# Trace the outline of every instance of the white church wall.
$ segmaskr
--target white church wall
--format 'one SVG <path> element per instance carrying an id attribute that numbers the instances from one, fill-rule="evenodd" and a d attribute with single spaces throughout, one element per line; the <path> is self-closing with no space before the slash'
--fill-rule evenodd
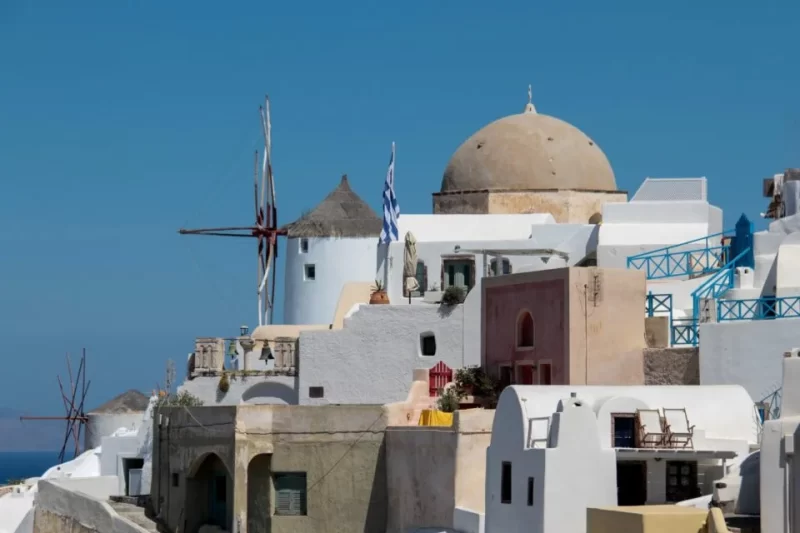
<path id="1" fill-rule="evenodd" d="M 530 229 L 532 225 L 544 225 L 555 224 L 555 219 L 549 214 L 402 214 L 398 220 L 398 228 L 401 243 L 407 232 L 411 231 L 417 241 L 431 242 L 474 241 L 515 240 L 530 238 Z"/>
<path id="2" fill-rule="evenodd" d="M 712 234 L 721 232 L 721 210 L 703 201 L 642 201 L 626 203 L 608 203 L 603 206 L 603 222 L 600 228 L 597 251 L 598 266 L 613 268 L 627 268 L 627 258 L 634 255 L 702 238 Z M 696 245 L 686 245 L 685 250 L 705 248 L 705 243 L 701 242 Z"/>
<path id="3" fill-rule="evenodd" d="M 382 404 L 403 401 L 407 398 L 412 382 L 414 369 L 431 368 L 441 360 L 454 370 L 464 365 L 463 338 L 463 304 L 446 310 L 437 305 L 421 305 L 362 305 L 345 320 L 343 330 L 301 332 L 299 347 L 299 404 L 305 405 L 348 404 Z M 423 334 L 434 334 L 436 349 L 434 356 L 421 355 L 421 338 Z M 322 387 L 322 398 L 311 398 L 310 387 Z"/>
<path id="4" fill-rule="evenodd" d="M 755 402 L 761 401 L 781 386 L 781 368 L 783 353 L 797 345 L 800 328 L 800 319 L 786 318 L 785 319 L 728 321 L 719 323 L 702 323 L 699 328 L 700 339 L 699 348 L 700 385 L 738 384 L 745 388 Z"/>
<path id="5" fill-rule="evenodd" d="M 224 394 L 219 391 L 220 376 L 200 376 L 184 382 L 178 391 L 186 391 L 200 399 L 204 405 L 213 406 L 247 404 L 263 404 L 296 405 L 298 401 L 297 392 L 297 376 L 250 376 L 238 376 L 234 379 L 229 378 L 229 391 Z"/>
<path id="6" fill-rule="evenodd" d="M 378 237 L 367 237 L 363 238 L 307 238 L 307 252 L 302 245 L 303 238 L 287 239 L 285 267 L 285 285 L 284 324 L 332 324 L 342 288 L 346 282 L 372 282 L 383 277 L 377 275 L 380 259 Z M 313 266 L 313 279 L 309 279 L 309 266 Z"/>

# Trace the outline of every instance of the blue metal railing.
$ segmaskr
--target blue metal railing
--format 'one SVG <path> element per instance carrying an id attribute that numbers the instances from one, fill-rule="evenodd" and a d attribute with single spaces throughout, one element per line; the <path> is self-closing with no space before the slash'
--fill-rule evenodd
<path id="1" fill-rule="evenodd" d="M 733 287 L 735 269 L 737 262 L 747 255 L 750 249 L 746 248 L 735 257 L 727 263 L 716 273 L 711 276 L 691 294 L 693 302 L 693 319 L 699 320 L 700 299 L 715 299 L 722 295 Z"/>
<path id="2" fill-rule="evenodd" d="M 764 320 L 782 318 L 800 318 L 800 297 L 786 297 L 782 298 L 770 297 L 753 299 L 729 300 L 717 300 L 717 321 Z"/>
<path id="3" fill-rule="evenodd" d="M 693 317 L 676 319 L 672 318 L 672 300 L 671 295 L 658 295 L 648 294 L 646 299 L 647 313 L 652 305 L 654 310 L 663 308 L 667 302 L 665 296 L 669 296 L 671 345 L 687 345 L 696 346 L 699 341 L 699 321 L 700 301 L 707 298 L 716 299 L 733 287 L 735 267 L 740 260 L 750 251 L 748 247 L 727 263 L 718 271 L 711 276 L 692 293 Z M 800 300 L 797 304 L 797 311 L 800 312 Z"/>
<path id="4" fill-rule="evenodd" d="M 672 294 L 654 294 L 650 291 L 646 296 L 646 302 L 645 311 L 648 317 L 653 317 L 655 313 L 668 313 L 671 318 L 672 311 Z"/>
<path id="5" fill-rule="evenodd" d="M 673 346 L 686 345 L 695 346 L 698 344 L 699 334 L 696 320 L 692 318 L 680 318 L 678 319 L 672 319 L 672 324 L 670 329 L 671 333 L 671 343 Z"/>
<path id="6" fill-rule="evenodd" d="M 653 317 L 657 313 L 663 313 L 667 314 L 669 321 L 670 342 L 672 346 L 689 345 L 696 345 L 698 337 L 696 322 L 693 318 L 686 318 L 674 319 L 672 316 L 672 294 L 654 294 L 651 292 L 646 295 L 646 316 Z"/>
<path id="7" fill-rule="evenodd" d="M 730 244 L 722 244 L 722 238 L 731 231 L 726 231 L 685 242 L 641 253 L 627 258 L 627 269 L 644 270 L 647 279 L 659 279 L 695 275 L 703 275 L 715 272 L 724 267 L 730 250 Z M 689 245 L 690 249 L 680 249 Z"/>

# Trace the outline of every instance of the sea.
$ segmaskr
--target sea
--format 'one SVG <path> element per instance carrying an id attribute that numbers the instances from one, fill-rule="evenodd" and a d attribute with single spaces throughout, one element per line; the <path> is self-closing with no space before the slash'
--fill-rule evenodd
<path id="1" fill-rule="evenodd" d="M 27 452 L 21 451 L 19 452 L 0 452 L 0 485 L 4 485 L 10 480 L 17 480 L 41 476 L 45 471 L 59 463 L 58 457 L 59 451 L 37 451 Z M 73 458 L 71 457 L 65 457 L 64 462 Z"/>

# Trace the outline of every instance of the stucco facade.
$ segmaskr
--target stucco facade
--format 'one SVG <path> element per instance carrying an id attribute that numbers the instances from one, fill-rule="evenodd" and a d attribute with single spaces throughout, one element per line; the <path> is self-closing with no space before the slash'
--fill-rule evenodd
<path id="1" fill-rule="evenodd" d="M 386 493 L 384 436 L 386 416 L 383 408 L 378 406 L 338 406 L 318 407 L 257 405 L 259 406 L 174 408 L 164 409 L 154 423 L 153 482 L 151 496 L 158 517 L 171 529 L 195 533 L 205 523 L 216 524 L 229 532 L 318 533 L 345 531 L 385 533 Z"/>
<path id="2" fill-rule="evenodd" d="M 491 429 L 494 417 L 494 410 L 471 409 L 455 412 L 452 427 L 398 426 L 386 428 L 388 506 L 387 533 L 403 533 L 415 528 L 432 527 L 447 529 L 456 529 L 456 510 L 477 515 L 484 513 L 485 495 L 486 450 L 491 439 Z"/>
<path id="3" fill-rule="evenodd" d="M 562 476 L 565 480 L 562 492 L 573 493 L 569 483 L 590 484 L 607 475 L 592 467 L 580 467 L 583 454 L 594 455 L 598 446 L 615 454 L 615 483 L 611 492 L 612 502 L 585 505 L 633 505 L 673 503 L 712 493 L 715 481 L 723 477 L 727 460 L 746 457 L 759 442 L 760 426 L 753 402 L 743 388 L 736 386 L 628 386 L 610 387 L 588 386 L 513 386 L 505 389 L 500 398 L 492 432 L 492 442 L 487 464 L 486 532 L 495 519 L 490 515 L 495 508 L 507 520 L 514 520 L 514 516 L 527 516 L 533 511 L 524 499 L 524 485 L 515 484 L 513 506 L 522 507 L 515 510 L 506 505 L 490 504 L 490 490 L 499 491 L 501 462 L 510 462 L 513 472 L 534 472 L 536 453 L 561 447 L 562 438 L 554 433 L 560 430 L 556 414 L 565 408 L 564 400 L 577 401 L 588 410 L 592 423 L 586 419 L 583 423 L 597 428 L 591 432 L 596 442 L 589 442 L 588 433 L 571 441 L 574 470 Z M 685 416 L 686 424 L 694 426 L 692 444 L 671 444 L 667 438 L 649 443 L 643 439 L 645 424 L 651 424 L 643 418 L 642 412 L 648 412 L 657 417 L 653 428 L 676 422 L 674 415 Z M 546 498 L 534 502 L 533 507 L 548 504 Z M 541 490 L 535 474 L 525 473 L 535 479 L 536 491 Z M 551 508 L 544 508 L 543 513 L 551 513 Z M 550 472 L 549 462 L 544 473 Z"/>
<path id="4" fill-rule="evenodd" d="M 700 339 L 699 350 L 700 383 L 705 385 L 730 384 L 739 384 L 749 392 L 754 401 L 758 402 L 766 399 L 781 387 L 781 374 L 783 354 L 798 344 L 798 331 L 800 331 L 800 319 L 792 318 L 771 320 L 748 320 L 701 324 L 699 328 Z"/>
<path id="5" fill-rule="evenodd" d="M 361 305 L 346 319 L 342 330 L 301 332 L 300 339 L 299 404 L 304 405 L 355 404 L 379 405 L 406 400 L 412 383 L 415 369 L 431 369 L 440 361 L 452 369 L 463 368 L 463 305 L 448 307 L 426 304 L 422 305 Z M 433 341 L 423 346 L 425 337 L 432 337 Z"/>
<path id="6" fill-rule="evenodd" d="M 507 384 L 644 384 L 643 350 L 646 346 L 644 326 L 645 278 L 641 271 L 591 268 L 564 268 L 484 279 L 482 286 L 483 309 L 482 332 L 482 363 L 487 371 Z"/>

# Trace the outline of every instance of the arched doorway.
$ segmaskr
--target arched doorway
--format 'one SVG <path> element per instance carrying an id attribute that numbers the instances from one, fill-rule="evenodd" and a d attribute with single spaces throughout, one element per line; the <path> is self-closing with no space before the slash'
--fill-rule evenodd
<path id="1" fill-rule="evenodd" d="M 252 386 L 245 391 L 242 396 L 242 400 L 248 404 L 273 404 L 296 405 L 298 402 L 297 395 L 297 391 L 293 388 L 285 384 L 277 382 L 265 381 Z"/>
<path id="2" fill-rule="evenodd" d="M 266 533 L 271 530 L 270 523 L 272 506 L 271 501 L 271 454 L 262 454 L 254 456 L 248 465 L 247 478 L 247 533 Z"/>
<path id="3" fill-rule="evenodd" d="M 192 511 L 185 513 L 188 532 L 196 533 L 204 524 L 215 525 L 227 531 L 231 531 L 232 517 L 233 483 L 227 468 L 219 456 L 213 453 L 209 453 L 199 458 L 194 464 L 187 477 L 187 485 L 185 509 Z"/>

